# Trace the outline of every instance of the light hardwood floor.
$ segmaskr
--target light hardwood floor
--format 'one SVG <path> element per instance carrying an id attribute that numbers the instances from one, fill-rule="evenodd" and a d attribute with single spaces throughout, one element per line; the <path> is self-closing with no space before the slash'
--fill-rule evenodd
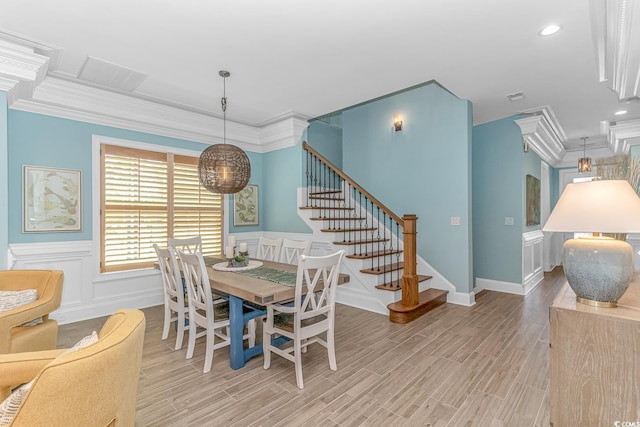
<path id="1" fill-rule="evenodd" d="M 510 426 L 549 426 L 549 420 L 549 307 L 564 281 L 563 271 L 556 269 L 527 297 L 487 291 L 479 293 L 473 308 L 447 304 L 406 325 L 390 324 L 385 316 L 339 305 L 336 317 L 336 344 L 338 371 L 329 370 L 326 354 L 319 345 L 312 345 L 303 357 L 304 391 L 296 388 L 293 364 L 274 355 L 271 368 L 264 371 L 262 357 L 254 357 L 242 370 L 230 370 L 228 348 L 215 351 L 212 372 L 203 375 L 204 342 L 198 342 L 193 360 L 185 360 L 187 336 L 182 350 L 174 351 L 175 333 L 171 333 L 168 340 L 162 342 L 162 306 L 144 309 L 147 322 L 137 407 L 137 426 L 359 426 L 478 426 L 487 427 Z M 60 326 L 58 347 L 68 347 L 94 329 L 99 330 L 105 318 Z"/>

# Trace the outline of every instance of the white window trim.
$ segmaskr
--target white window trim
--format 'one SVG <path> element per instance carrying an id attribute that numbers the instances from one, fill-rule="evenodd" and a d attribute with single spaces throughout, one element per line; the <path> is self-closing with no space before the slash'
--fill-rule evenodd
<path id="1" fill-rule="evenodd" d="M 100 272 L 100 209 L 101 191 L 100 184 L 101 180 L 100 173 L 100 145 L 105 144 L 158 152 L 169 153 L 186 156 L 199 157 L 201 152 L 175 147 L 115 138 L 94 134 L 92 137 L 92 179 L 91 205 L 92 213 L 92 250 L 94 255 L 93 272 L 94 282 L 106 282 L 120 279 L 156 275 L 160 273 L 153 268 L 103 273 Z M 229 197 L 223 194 L 223 230 L 224 228 L 223 242 L 227 241 L 229 224 Z"/>

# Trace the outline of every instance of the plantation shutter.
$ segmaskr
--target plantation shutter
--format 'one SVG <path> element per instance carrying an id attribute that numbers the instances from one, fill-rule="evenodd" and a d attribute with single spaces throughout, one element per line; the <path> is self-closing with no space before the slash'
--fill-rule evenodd
<path id="1" fill-rule="evenodd" d="M 173 210 L 173 234 L 175 238 L 186 238 L 198 235 L 202 237 L 203 254 L 222 254 L 222 244 L 223 200 L 221 194 L 214 194 L 207 190 L 199 183 L 198 166 L 198 158 L 174 155 L 174 172 L 173 193 L 174 197 Z"/>
<path id="2" fill-rule="evenodd" d="M 101 221 L 101 272 L 116 271 L 151 267 L 157 260 L 153 244 L 164 247 L 169 237 L 181 238 L 201 236 L 203 241 L 203 254 L 216 256 L 222 252 L 222 230 L 223 208 L 221 195 L 208 192 L 199 183 L 196 158 L 102 144 L 101 157 L 102 180 Z"/>

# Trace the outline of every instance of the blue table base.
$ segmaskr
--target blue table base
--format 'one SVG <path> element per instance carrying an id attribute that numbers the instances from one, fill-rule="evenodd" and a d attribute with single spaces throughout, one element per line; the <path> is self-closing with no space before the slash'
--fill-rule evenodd
<path id="1" fill-rule="evenodd" d="M 253 311 L 244 312 L 244 300 L 233 295 L 229 295 L 230 342 L 230 367 L 235 370 L 239 369 L 245 366 L 246 361 L 258 355 L 263 354 L 263 348 L 262 343 L 245 349 L 243 343 L 243 335 L 244 325 L 250 320 L 267 314 L 266 310 L 259 309 L 255 307 L 249 307 Z M 279 346 L 290 340 L 287 337 L 281 336 L 272 340 L 272 345 Z"/>
<path id="2" fill-rule="evenodd" d="M 252 307 L 252 311 L 244 313 L 243 304 L 243 299 L 237 297 L 229 294 L 230 343 L 230 365 L 232 369 L 236 370 L 245 366 L 245 362 L 256 355 L 262 354 L 263 349 L 261 344 L 245 349 L 243 343 L 243 334 L 244 326 L 249 320 L 266 315 L 266 310 L 257 309 Z"/>

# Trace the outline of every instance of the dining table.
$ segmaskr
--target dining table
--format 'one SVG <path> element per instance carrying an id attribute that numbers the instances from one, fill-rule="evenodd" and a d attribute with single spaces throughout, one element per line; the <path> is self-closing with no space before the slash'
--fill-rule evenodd
<path id="1" fill-rule="evenodd" d="M 272 261 L 252 259 L 247 267 L 234 268 L 225 266 L 226 262 L 219 259 L 205 257 L 205 262 L 212 290 L 217 294 L 228 295 L 229 303 L 230 364 L 231 369 L 237 370 L 244 367 L 246 362 L 253 357 L 263 353 L 262 343 L 245 348 L 243 341 L 243 333 L 244 327 L 249 320 L 266 315 L 267 306 L 277 303 L 285 303 L 293 300 L 295 296 L 295 287 L 297 266 Z M 349 275 L 340 273 L 338 284 L 348 283 Z"/>

